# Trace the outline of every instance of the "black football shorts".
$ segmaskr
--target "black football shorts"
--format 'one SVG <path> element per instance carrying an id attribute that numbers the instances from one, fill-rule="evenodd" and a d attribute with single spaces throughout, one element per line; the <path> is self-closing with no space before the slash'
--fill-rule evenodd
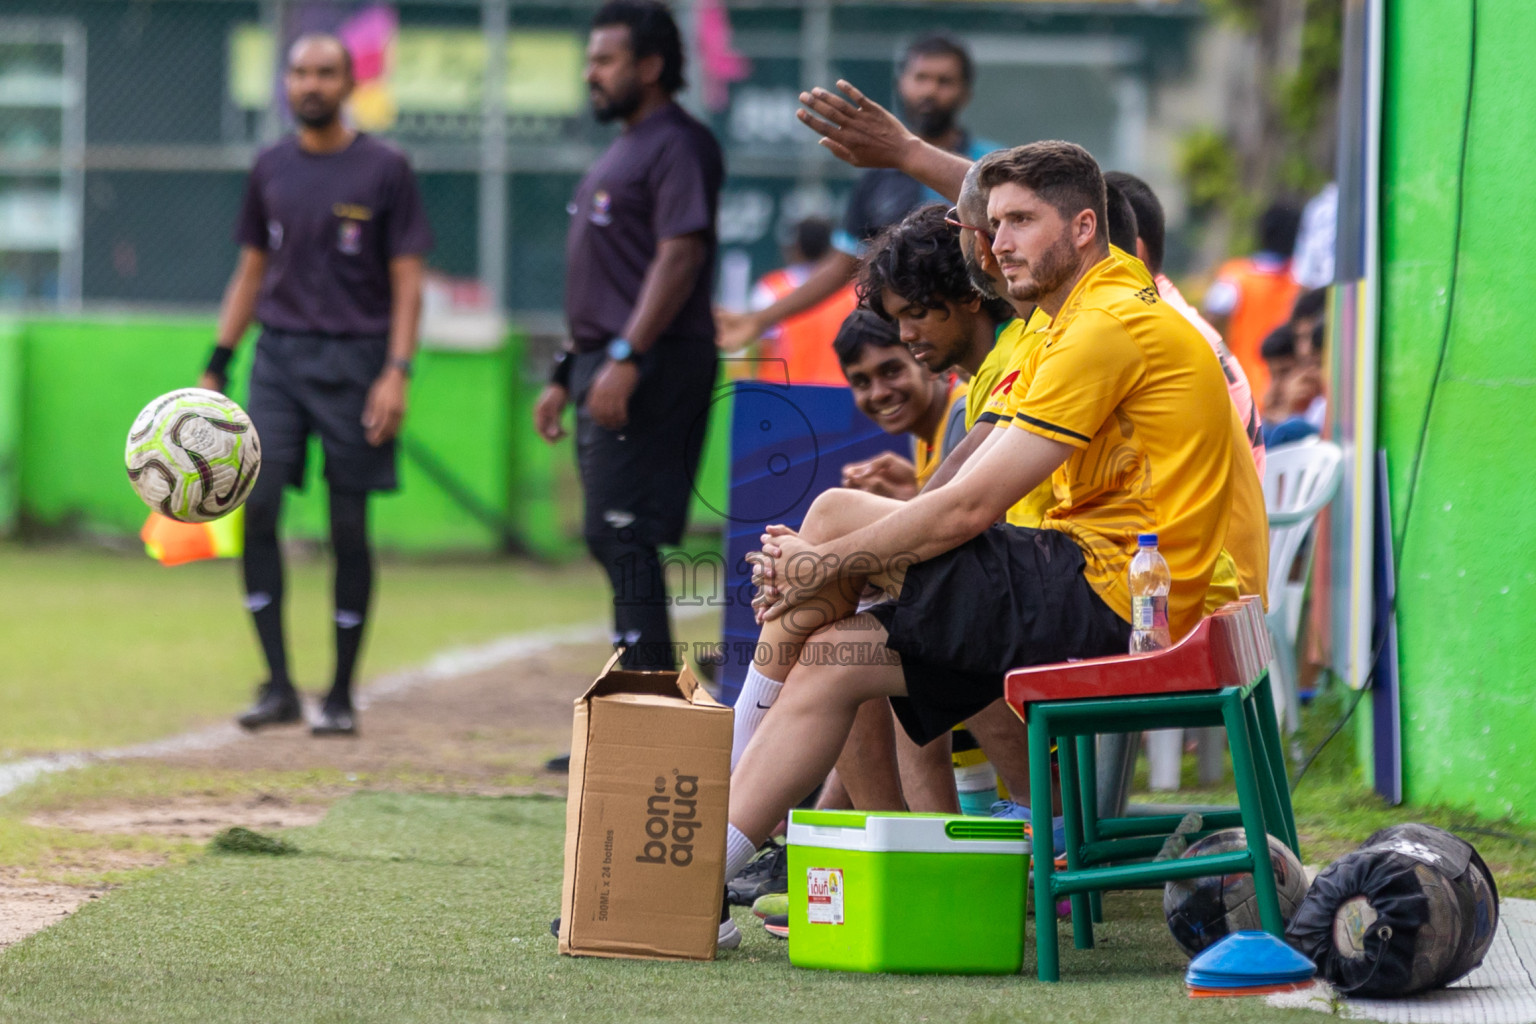
<path id="1" fill-rule="evenodd" d="M 1105 604 L 1085 578 L 1083 550 L 1062 531 L 996 525 L 961 546 L 907 569 L 900 598 L 869 609 L 888 631 L 887 647 L 900 655 L 908 696 L 890 700 L 899 720 L 915 743 L 926 744 L 1003 696 L 1003 677 L 1012 668 L 1127 653 L 1130 625 Z"/>
<path id="2" fill-rule="evenodd" d="M 358 492 L 391 491 L 397 488 L 396 445 L 394 439 L 376 447 L 367 442 L 362 422 L 368 391 L 385 367 L 389 346 L 386 337 L 340 337 L 296 334 L 266 328 L 258 340 L 246 408 L 261 438 L 264 464 L 284 467 L 290 486 L 302 487 L 310 434 L 318 434 L 324 457 L 324 476 L 336 490 Z"/>

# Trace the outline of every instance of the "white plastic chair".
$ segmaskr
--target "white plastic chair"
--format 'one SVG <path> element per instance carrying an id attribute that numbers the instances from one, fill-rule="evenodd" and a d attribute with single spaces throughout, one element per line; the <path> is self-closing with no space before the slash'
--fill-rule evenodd
<path id="1" fill-rule="evenodd" d="M 1263 488 L 1270 529 L 1268 590 L 1269 608 L 1266 619 L 1276 654 L 1271 670 L 1277 717 L 1289 733 L 1299 728 L 1299 699 L 1296 662 L 1296 647 L 1306 588 L 1310 576 L 1316 516 L 1332 501 L 1342 478 L 1342 450 L 1334 443 L 1313 437 L 1268 450 Z M 1184 743 L 1182 730 L 1159 730 L 1148 734 L 1149 785 L 1153 790 L 1177 791 Z M 1216 782 L 1223 770 L 1220 730 L 1203 730 L 1199 742 L 1199 776 L 1202 783 Z"/>
<path id="2" fill-rule="evenodd" d="M 1306 589 L 1310 576 L 1317 515 L 1333 500 L 1342 479 L 1342 451 L 1337 444 L 1314 437 L 1268 450 L 1264 486 L 1270 531 L 1268 592 L 1269 611 L 1266 617 L 1277 656 L 1271 670 L 1278 715 L 1289 733 L 1300 727 L 1296 648 Z"/>

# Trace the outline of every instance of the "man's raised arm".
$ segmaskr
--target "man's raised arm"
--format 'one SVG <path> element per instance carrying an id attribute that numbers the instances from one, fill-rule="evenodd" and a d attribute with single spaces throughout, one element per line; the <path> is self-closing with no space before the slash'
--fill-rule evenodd
<path id="1" fill-rule="evenodd" d="M 819 87 L 801 94 L 800 99 L 805 108 L 796 112 L 800 121 L 822 136 L 821 145 L 845 162 L 860 168 L 896 168 L 954 202 L 958 200 L 964 176 L 971 163 L 967 158 L 944 150 L 924 141 L 908 129 L 890 112 L 845 80 L 838 80 L 837 86 L 846 99 Z"/>

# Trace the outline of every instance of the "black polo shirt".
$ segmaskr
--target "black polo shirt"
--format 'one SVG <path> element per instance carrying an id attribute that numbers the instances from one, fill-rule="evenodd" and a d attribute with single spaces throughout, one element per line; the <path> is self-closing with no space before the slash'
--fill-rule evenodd
<path id="1" fill-rule="evenodd" d="M 235 242 L 264 251 L 268 261 L 254 315 L 263 326 L 293 333 L 339 336 L 376 336 L 388 334 L 392 291 L 388 264 L 395 256 L 424 254 L 433 243 L 413 173 L 405 157 L 391 146 L 360 132 L 344 150 L 325 154 L 306 153 L 292 135 L 260 152 L 251 171 L 236 227 Z"/>
<path id="2" fill-rule="evenodd" d="M 674 103 L 669 103 L 638 123 L 625 129 L 582 178 L 568 211 L 571 215 L 566 250 L 566 311 L 570 332 L 578 351 L 593 351 L 623 333 L 660 240 L 700 233 L 706 241 L 707 256 L 689 296 L 663 336 L 709 341 L 715 336 L 711 305 L 717 244 L 716 229 L 719 194 L 725 173 L 721 148 L 709 129 Z"/>

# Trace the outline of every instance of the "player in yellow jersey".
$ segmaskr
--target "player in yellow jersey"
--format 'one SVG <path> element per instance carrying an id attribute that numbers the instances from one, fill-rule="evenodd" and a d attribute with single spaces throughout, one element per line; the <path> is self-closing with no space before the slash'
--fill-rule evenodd
<path id="1" fill-rule="evenodd" d="M 1011 423 L 1014 392 L 1021 394 L 1028 390 L 1029 378 L 1024 372 L 1029 360 L 1050 326 L 1050 318 L 1036 306 L 1026 319 L 1016 319 L 1007 332 L 1015 335 L 1009 360 L 996 384 L 989 391 L 984 401 L 971 402 L 974 412 L 967 415 L 973 424 L 986 424 L 989 430 L 994 425 Z M 1137 232 L 1135 214 L 1126 198 L 1112 186 L 1106 186 L 1107 219 L 1112 251 L 1134 248 Z M 1049 480 L 1009 508 L 1005 518 L 1006 523 L 1017 526 L 1038 527 L 1056 500 Z M 990 246 L 990 236 L 984 228 L 973 228 L 977 233 L 977 244 Z M 974 183 L 982 170 L 980 161 L 975 167 L 976 175 L 968 173 L 967 180 Z M 985 197 L 971 200 L 984 208 Z M 979 188 L 973 184 L 972 189 L 979 194 Z M 962 190 L 962 202 L 967 194 Z"/>
<path id="2" fill-rule="evenodd" d="M 958 231 L 947 222 L 943 205 L 935 204 L 921 208 L 887 230 L 875 240 L 863 265 L 857 287 L 862 302 L 875 313 L 898 327 L 901 339 L 917 359 L 935 373 L 957 369 L 971 381 L 972 390 L 986 395 L 1002 367 L 996 365 L 989 376 L 985 368 L 995 363 L 995 345 L 1004 328 L 1015 318 L 1012 305 L 998 297 L 982 297 L 973 287 L 959 246 Z M 967 412 L 967 424 L 975 418 Z"/>
<path id="3" fill-rule="evenodd" d="M 1123 652 L 1130 634 L 1124 572 L 1139 531 L 1155 530 L 1174 574 L 1169 623 L 1176 637 L 1193 628 L 1238 506 L 1259 494 L 1258 480 L 1214 357 L 1199 332 L 1161 300 L 1140 264 L 1108 250 L 1103 177 L 1088 152 L 1071 143 L 1047 142 L 1020 147 L 982 170 L 993 246 L 1012 297 L 1037 302 L 1054 322 L 1025 367 L 1032 379 L 1007 428 L 950 482 L 900 504 L 841 490 L 822 496 L 800 532 L 770 526 L 757 559 L 765 665 L 788 680 L 733 774 L 725 874 L 738 870 L 786 809 L 818 783 L 841 751 L 854 711 L 866 701 L 888 696 L 911 740 L 922 744 L 997 699 L 1010 667 Z M 1007 508 L 1050 476 L 1060 500 L 1039 530 L 995 524 Z M 898 599 L 854 616 L 851 599 L 870 581 Z M 868 645 L 865 658 L 842 657 L 849 642 Z M 1261 567 L 1254 591 L 1265 590 Z"/>
<path id="4" fill-rule="evenodd" d="M 801 96 L 808 109 L 801 112 L 801 121 L 826 138 L 825 146 L 842 159 L 861 167 L 895 166 L 942 193 L 956 195 L 959 203 L 951 215 L 961 226 L 961 247 L 973 267 L 995 280 L 998 272 L 983 211 L 987 190 L 978 186 L 983 166 L 1000 154 L 991 154 L 974 163 L 921 144 L 895 118 L 848 83 L 839 82 L 842 98 L 820 88 Z M 1260 575 L 1267 571 L 1268 526 L 1261 495 L 1244 492 L 1238 496 L 1237 523 L 1228 546 L 1220 553 L 1204 605 L 1208 613 L 1240 595 L 1254 592 Z M 935 474 L 928 487 L 940 486 L 987 445 L 991 433 L 980 398 L 969 401 L 972 424 L 953 458 Z M 1026 496 L 1012 512 L 1010 522 L 1026 524 L 1053 500 L 1038 495 Z M 1135 252 L 1139 225 L 1128 232 L 1117 225 L 1113 206 L 1107 209 L 1110 230 L 1126 253 Z M 1026 301 L 1015 298 L 1016 310 Z M 1014 368 L 1022 361 L 1015 352 Z M 1128 218 L 1134 223 L 1134 206 Z"/>

